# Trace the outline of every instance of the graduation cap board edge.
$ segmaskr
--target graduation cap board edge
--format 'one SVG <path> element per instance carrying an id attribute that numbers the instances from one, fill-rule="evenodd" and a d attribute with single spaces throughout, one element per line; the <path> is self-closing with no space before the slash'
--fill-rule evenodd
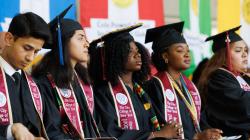
<path id="1" fill-rule="evenodd" d="M 154 53 L 159 53 L 161 52 L 172 45 L 173 44 L 179 43 L 183 43 L 187 44 L 182 32 L 183 32 L 184 22 L 185 21 L 180 21 L 182 22 L 178 22 L 161 26 L 148 29 L 147 28 L 145 39 L 145 43 L 153 42 L 152 43 L 152 49 Z"/>
<path id="2" fill-rule="evenodd" d="M 54 30 L 52 29 L 56 26 L 57 37 L 58 45 L 59 53 L 59 57 L 60 65 L 64 65 L 63 53 L 62 40 L 61 36 L 62 36 L 61 28 L 60 23 L 61 25 L 61 21 L 73 5 L 74 4 L 71 4 L 58 15 L 50 22 L 49 22 L 48 26 L 49 25 L 50 30 Z M 44 45 L 43 49 L 44 48 L 47 49 L 51 49 L 51 45 Z"/>
<path id="3" fill-rule="evenodd" d="M 233 69 L 231 59 L 231 55 L 230 51 L 229 44 L 235 42 L 242 40 L 243 40 L 235 31 L 239 30 L 241 28 L 241 24 L 240 26 L 235 27 L 222 32 L 212 36 L 208 37 L 205 41 L 213 41 L 212 50 L 215 53 L 222 48 L 226 48 L 226 57 L 227 69 L 232 72 L 235 73 L 236 73 Z"/>
<path id="4" fill-rule="evenodd" d="M 142 23 L 137 23 L 137 24 L 130 26 L 122 28 L 117 29 L 113 31 L 109 32 L 105 34 L 99 38 L 94 40 L 89 44 L 91 44 L 95 45 L 96 43 L 96 45 L 101 42 L 103 42 L 109 38 L 111 36 L 115 36 L 119 34 L 126 33 L 124 32 L 129 32 L 137 28 L 142 26 L 144 24 Z"/>
<path id="5" fill-rule="evenodd" d="M 103 44 L 99 45 L 97 44 L 105 42 L 107 38 L 111 37 L 110 36 L 115 38 L 117 34 L 118 35 L 123 33 L 127 33 L 137 28 L 142 26 L 144 24 L 140 23 L 137 23 L 139 24 L 134 24 L 134 25 L 122 28 L 117 29 L 113 31 L 109 32 L 105 34 L 99 38 L 92 41 L 89 46 L 90 46 L 89 49 L 90 55 L 96 51 L 98 52 L 97 55 L 99 55 L 101 63 L 101 65 L 102 69 L 100 73 L 102 73 L 102 78 L 100 79 L 106 79 L 104 72 L 104 68 L 105 66 L 104 62 L 105 56 L 104 58 L 105 53 L 104 46 Z"/>
<path id="6" fill-rule="evenodd" d="M 222 32 L 212 36 L 208 37 L 207 37 L 205 41 L 208 41 L 216 39 L 216 37 L 219 38 L 217 37 L 221 37 L 225 36 L 226 38 L 226 34 L 230 32 L 234 32 L 240 29 L 241 28 L 241 24 L 240 26 L 235 27 Z"/>
<path id="7" fill-rule="evenodd" d="M 182 33 L 184 25 L 184 21 L 182 21 L 174 23 L 161 26 L 148 29 L 147 28 L 145 39 L 145 43 L 147 43 L 155 41 L 160 37 L 161 37 L 163 33 L 170 29 L 174 29 L 176 31 L 180 33 Z"/>

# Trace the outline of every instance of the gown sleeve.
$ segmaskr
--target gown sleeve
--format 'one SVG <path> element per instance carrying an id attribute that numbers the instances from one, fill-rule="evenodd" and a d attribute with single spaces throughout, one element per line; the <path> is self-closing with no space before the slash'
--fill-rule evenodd
<path id="1" fill-rule="evenodd" d="M 1 139 L 5 140 L 6 138 L 8 125 L 0 125 L 0 139 L 3 140 Z"/>
<path id="2" fill-rule="evenodd" d="M 157 117 L 160 124 L 160 125 L 165 124 L 166 124 L 165 117 L 163 111 L 164 113 L 164 109 L 162 93 L 161 89 L 160 84 L 155 78 L 152 78 L 152 79 L 148 81 L 144 84 L 144 88 L 148 94 L 151 101 L 153 107 L 155 111 Z"/>
<path id="3" fill-rule="evenodd" d="M 207 89 L 208 89 L 206 109 L 205 108 L 208 121 L 211 126 L 224 129 L 226 131 L 230 131 L 249 132 L 250 128 L 250 91 L 244 91 L 240 86 L 240 85 L 234 76 L 225 71 L 219 69 L 214 72 L 213 72 L 208 81 L 208 85 Z"/>

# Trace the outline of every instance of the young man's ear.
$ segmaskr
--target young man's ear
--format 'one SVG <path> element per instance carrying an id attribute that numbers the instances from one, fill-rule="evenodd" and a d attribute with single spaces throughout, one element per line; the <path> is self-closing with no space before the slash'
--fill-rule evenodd
<path id="1" fill-rule="evenodd" d="M 4 32 L 4 38 L 5 46 L 8 47 L 12 45 L 14 41 L 14 35 L 13 37 L 12 33 L 8 32 Z"/>

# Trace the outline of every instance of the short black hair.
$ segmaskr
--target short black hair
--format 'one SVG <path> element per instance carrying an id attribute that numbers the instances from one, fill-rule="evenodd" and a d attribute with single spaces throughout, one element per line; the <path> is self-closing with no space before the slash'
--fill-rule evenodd
<path id="1" fill-rule="evenodd" d="M 156 68 L 158 72 L 163 72 L 163 71 L 167 70 L 167 63 L 166 65 L 165 61 L 162 56 L 162 53 L 166 51 L 167 50 L 169 49 L 167 47 L 166 50 L 156 51 L 158 52 L 152 52 L 151 57 L 152 62 L 155 67 Z"/>
<path id="2" fill-rule="evenodd" d="M 28 13 L 19 14 L 14 17 L 11 22 L 9 27 L 8 32 L 12 33 L 16 38 L 23 37 L 32 37 L 44 40 L 47 43 L 51 42 L 51 35 L 48 24 L 39 16 L 37 14 L 30 12 L 26 12 Z"/>

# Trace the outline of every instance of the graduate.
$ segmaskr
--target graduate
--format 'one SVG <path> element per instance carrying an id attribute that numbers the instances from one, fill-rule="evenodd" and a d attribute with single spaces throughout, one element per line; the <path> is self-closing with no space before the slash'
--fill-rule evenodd
<path id="1" fill-rule="evenodd" d="M 241 139 L 245 140 L 249 139 L 250 125 L 250 102 L 249 104 L 250 96 L 250 89 L 249 82 L 249 77 L 244 75 L 245 70 L 247 69 L 248 59 L 248 47 L 245 42 L 236 32 L 240 27 L 240 26 L 230 29 L 218 34 L 207 38 L 206 41 L 213 41 L 212 49 L 214 53 L 212 57 L 209 61 L 205 69 L 206 72 L 202 72 L 202 78 L 199 83 L 199 87 L 206 98 L 206 103 L 205 110 L 208 124 L 219 129 L 223 130 L 223 135 L 226 136 L 236 136 L 236 137 L 241 135 Z"/>
<path id="2" fill-rule="evenodd" d="M 182 31 L 184 22 L 180 22 L 171 24 L 149 29 L 147 29 L 145 43 L 153 42 L 152 47 L 153 52 L 151 56 L 153 64 L 156 68 L 158 72 L 153 76 L 151 80 L 146 83 L 146 90 L 151 98 L 154 105 L 159 111 L 158 118 L 164 118 L 165 122 L 174 121 L 178 123 L 183 126 L 184 133 L 182 133 L 181 138 L 190 140 L 195 139 L 203 140 L 210 139 L 219 139 L 221 131 L 216 129 L 209 129 L 202 132 L 200 125 L 200 116 L 201 102 L 198 90 L 192 82 L 182 74 L 182 71 L 188 69 L 190 65 L 191 60 L 189 52 L 189 48 L 186 41 L 182 35 Z"/>
<path id="3" fill-rule="evenodd" d="M 47 45 L 46 48 L 50 48 L 52 50 L 46 54 L 41 61 L 33 70 L 32 75 L 38 80 L 40 90 L 52 101 L 57 108 L 60 113 L 60 116 L 62 120 L 60 127 L 63 129 L 64 133 L 69 135 L 71 139 L 75 139 L 94 138 L 100 137 L 100 135 L 94 120 L 93 116 L 94 106 L 93 91 L 87 76 L 78 71 L 82 71 L 84 67 L 79 63 L 87 60 L 89 43 L 88 42 L 83 28 L 80 23 L 71 19 L 67 19 L 63 18 L 72 5 L 65 9 L 62 13 L 49 23 L 50 28 L 52 33 L 53 41 L 52 45 Z"/>
<path id="4" fill-rule="evenodd" d="M 94 80 L 104 80 L 95 82 L 94 90 L 97 116 L 99 117 L 98 124 L 100 120 L 102 125 L 107 136 L 115 137 L 120 140 L 143 140 L 160 137 L 167 138 L 177 138 L 178 133 L 177 130 L 180 126 L 174 123 L 162 127 L 157 118 L 154 110 L 147 94 L 141 86 L 147 79 L 150 73 L 148 62 L 149 57 L 144 47 L 135 42 L 134 38 L 130 34 L 129 32 L 141 26 L 141 24 L 137 24 L 129 27 L 116 30 L 107 34 L 96 40 L 92 44 L 100 42 L 104 43 L 101 46 L 96 48 L 97 53 L 93 53 L 97 56 L 90 56 L 90 72 L 98 74 L 98 76 L 95 75 Z M 98 58 L 94 59 L 91 58 L 98 56 Z M 101 71 L 98 67 L 102 67 Z M 100 62 L 95 62 L 94 60 L 99 61 Z M 178 128 L 174 128 L 175 125 Z"/>
<path id="5" fill-rule="evenodd" d="M 49 42 L 51 35 L 47 23 L 39 16 L 31 12 L 26 12 L 28 13 L 19 14 L 14 17 L 11 22 L 8 31 L 3 34 L 3 41 L 4 41 L 1 54 L 0 59 L 0 108 L 0 140 L 9 139 L 23 140 L 38 139 L 40 140 L 45 139 L 63 139 L 63 134 L 57 126 L 57 117 L 52 114 L 56 108 L 51 107 L 49 103 L 44 101 L 45 99 L 38 89 L 38 87 L 30 75 L 29 75 L 22 70 L 31 62 L 44 44 Z"/>

